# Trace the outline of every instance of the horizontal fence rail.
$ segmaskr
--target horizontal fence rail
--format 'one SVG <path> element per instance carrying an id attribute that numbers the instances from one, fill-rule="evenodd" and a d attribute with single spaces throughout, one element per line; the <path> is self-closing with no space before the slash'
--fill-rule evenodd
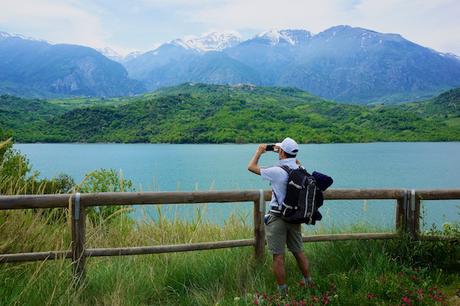
<path id="1" fill-rule="evenodd" d="M 255 201 L 259 201 L 259 191 L 255 190 L 247 191 L 214 191 L 192 192 L 117 192 L 89 193 L 81 194 L 80 199 L 80 203 L 86 207 L 97 206 L 120 205 L 188 204 L 207 203 L 242 202 Z M 76 194 L 52 194 L 50 195 L 22 195 L 0 196 L 0 210 L 11 209 L 56 208 L 69 207 L 69 202 Z M 323 193 L 326 200 L 381 199 L 398 199 L 404 196 L 405 189 L 332 189 Z M 460 198 L 460 190 L 441 190 L 442 199 L 451 199 Z M 270 200 L 271 196 L 271 190 L 264 190 L 264 200 Z M 428 190 L 423 193 L 431 197 L 436 197 L 436 190 Z"/>
<path id="2" fill-rule="evenodd" d="M 244 239 L 240 240 L 223 241 L 200 243 L 186 244 L 164 245 L 158 246 L 113 248 L 105 248 L 87 249 L 85 253 L 86 256 L 112 256 L 133 255 L 154 254 L 176 252 L 181 252 L 216 249 L 250 246 L 254 246 L 256 240 L 252 239 Z"/>
<path id="3" fill-rule="evenodd" d="M 70 208 L 72 242 L 70 251 L 57 251 L 5 254 L 0 254 L 0 263 L 8 263 L 54 259 L 71 258 L 74 278 L 77 282 L 84 278 L 85 270 L 85 262 L 87 257 L 107 256 L 118 256 L 182 252 L 251 246 L 254 247 L 255 257 L 259 261 L 264 256 L 265 240 L 265 230 L 263 222 L 265 211 L 265 201 L 271 200 L 271 190 L 246 190 L 242 191 L 170 192 L 122 192 L 58 194 L 48 195 L 22 195 L 0 196 L 0 210 L 34 209 L 41 208 Z M 247 239 L 186 244 L 146 246 L 113 248 L 85 248 L 86 207 L 124 205 L 188 204 L 205 203 L 230 203 L 253 202 L 254 239 Z M 440 237 L 420 236 L 420 206 L 421 200 L 443 200 L 460 199 L 460 189 L 441 189 L 419 190 L 397 189 L 331 189 L 324 193 L 325 200 L 396 200 L 396 233 L 358 233 L 303 236 L 303 242 L 358 240 L 393 239 L 406 231 L 413 239 L 440 240 L 449 240 L 449 237 Z"/>

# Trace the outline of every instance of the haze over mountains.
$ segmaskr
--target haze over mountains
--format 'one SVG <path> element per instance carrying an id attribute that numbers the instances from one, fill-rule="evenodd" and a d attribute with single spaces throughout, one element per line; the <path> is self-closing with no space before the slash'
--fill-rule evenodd
<path id="1" fill-rule="evenodd" d="M 91 96 L 111 96 L 128 95 L 187 82 L 226 84 L 249 83 L 262 86 L 279 86 L 296 87 L 325 98 L 342 102 L 397 102 L 419 99 L 432 96 L 444 90 L 460 86 L 460 60 L 456 55 L 442 53 L 413 43 L 396 34 L 385 34 L 365 29 L 346 26 L 336 26 L 315 35 L 305 30 L 271 30 L 244 41 L 237 32 L 211 33 L 202 36 L 173 40 L 143 54 L 136 53 L 123 57 L 108 49 L 99 51 L 106 54 L 107 58 L 89 48 L 70 45 L 52 45 L 45 42 L 10 36 L 5 33 L 0 33 L 0 93 L 11 93 L 23 96 L 76 95 Z"/>
<path id="2" fill-rule="evenodd" d="M 66 44 L 57 44 L 53 45 L 45 41 L 32 39 L 0 32 L 0 92 L 21 96 L 38 97 L 77 96 L 118 96 L 139 93 L 145 90 L 141 82 L 129 79 L 125 68 L 120 64 L 109 59 L 92 48 L 82 46 Z"/>

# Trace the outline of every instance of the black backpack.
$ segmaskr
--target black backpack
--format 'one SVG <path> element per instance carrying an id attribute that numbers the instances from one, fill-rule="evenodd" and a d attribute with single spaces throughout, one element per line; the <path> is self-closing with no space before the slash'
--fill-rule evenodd
<path id="1" fill-rule="evenodd" d="M 281 206 L 281 218 L 287 222 L 292 223 L 304 223 L 314 225 L 318 221 L 322 219 L 322 216 L 318 210 L 323 204 L 324 199 L 322 190 L 317 185 L 315 177 L 310 174 L 302 167 L 296 169 L 292 169 L 285 165 L 280 167 L 288 173 L 288 179 L 286 195 L 285 199 Z"/>

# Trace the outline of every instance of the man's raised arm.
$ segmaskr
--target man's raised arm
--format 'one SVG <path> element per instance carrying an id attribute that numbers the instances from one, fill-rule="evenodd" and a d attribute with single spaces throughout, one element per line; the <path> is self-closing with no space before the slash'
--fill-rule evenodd
<path id="1" fill-rule="evenodd" d="M 258 166 L 258 162 L 261 155 L 266 152 L 266 144 L 260 144 L 255 153 L 250 161 L 248 165 L 248 170 L 256 174 L 260 175 L 260 167 Z"/>

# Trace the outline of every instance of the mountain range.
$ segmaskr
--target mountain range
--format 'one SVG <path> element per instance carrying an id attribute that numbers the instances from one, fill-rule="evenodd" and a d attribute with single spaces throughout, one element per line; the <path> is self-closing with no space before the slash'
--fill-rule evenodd
<path id="1" fill-rule="evenodd" d="M 109 49 L 96 51 L 86 47 L 67 45 L 54 45 L 0 32 L 0 92 L 27 96 L 32 95 L 45 97 L 51 94 L 97 96 L 114 96 L 129 95 L 188 82 L 195 82 L 215 84 L 236 84 L 245 83 L 263 86 L 280 86 L 295 87 L 325 98 L 341 102 L 365 103 L 380 102 L 398 102 L 424 99 L 460 85 L 460 60 L 456 55 L 443 53 L 415 44 L 397 34 L 387 34 L 350 26 L 335 26 L 317 34 L 304 30 L 269 30 L 244 41 L 237 32 L 213 32 L 200 36 L 172 40 L 144 53 L 136 52 L 124 57 Z M 50 60 L 55 65 L 42 65 Z M 44 52 L 35 52 L 41 48 L 50 51 Z M 66 56 L 58 51 L 65 48 Z"/>
<path id="2" fill-rule="evenodd" d="M 82 46 L 66 44 L 51 44 L 42 40 L 36 40 L 16 35 L 0 32 L 0 93 L 5 93 L 29 97 L 92 96 L 117 96 L 128 95 L 143 92 L 145 88 L 141 82 L 129 78 L 126 69 L 120 64 L 109 59 L 94 49 Z"/>

